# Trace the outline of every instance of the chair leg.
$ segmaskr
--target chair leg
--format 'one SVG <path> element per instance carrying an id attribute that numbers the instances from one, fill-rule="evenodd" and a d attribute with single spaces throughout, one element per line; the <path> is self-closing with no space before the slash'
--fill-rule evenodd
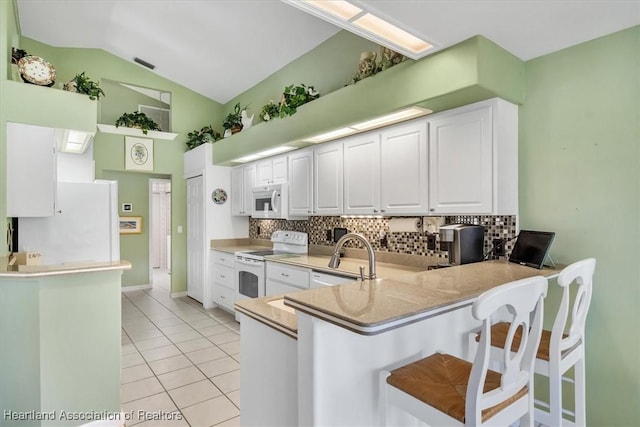
<path id="1" fill-rule="evenodd" d="M 549 379 L 549 418 L 550 426 L 562 426 L 562 410 L 563 406 L 562 401 L 562 376 L 559 371 L 560 371 L 559 367 L 550 366 Z"/>
<path id="2" fill-rule="evenodd" d="M 575 407 L 575 426 L 586 426 L 586 403 L 585 380 L 585 369 L 584 356 L 574 364 L 574 385 Z"/>

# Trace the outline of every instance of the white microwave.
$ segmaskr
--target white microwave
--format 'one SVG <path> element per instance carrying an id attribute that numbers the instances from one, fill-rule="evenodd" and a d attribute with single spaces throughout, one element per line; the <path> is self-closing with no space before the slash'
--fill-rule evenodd
<path id="1" fill-rule="evenodd" d="M 286 184 L 273 184 L 265 186 L 253 187 L 252 204 L 253 210 L 252 217 L 264 219 L 288 219 L 288 196 Z"/>

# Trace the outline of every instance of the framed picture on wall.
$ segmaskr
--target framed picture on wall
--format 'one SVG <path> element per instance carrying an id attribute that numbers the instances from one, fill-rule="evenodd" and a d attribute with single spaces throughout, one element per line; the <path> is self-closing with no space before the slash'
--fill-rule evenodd
<path id="1" fill-rule="evenodd" d="M 120 234 L 138 234 L 142 233 L 142 216 L 120 216 L 119 219 L 119 230 Z"/>
<path id="2" fill-rule="evenodd" d="M 153 139 L 149 139 L 125 136 L 125 170 L 142 171 L 153 171 L 153 161 L 154 157 L 153 152 Z"/>

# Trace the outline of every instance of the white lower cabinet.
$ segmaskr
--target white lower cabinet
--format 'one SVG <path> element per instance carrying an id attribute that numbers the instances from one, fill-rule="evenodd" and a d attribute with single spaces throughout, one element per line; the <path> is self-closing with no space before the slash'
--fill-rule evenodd
<path id="1" fill-rule="evenodd" d="M 233 254 L 220 251 L 211 251 L 211 277 L 210 282 L 213 288 L 213 302 L 219 306 L 233 312 L 236 292 L 235 287 L 235 258 Z"/>
<path id="2" fill-rule="evenodd" d="M 510 215 L 518 213 L 518 171 L 517 167 L 518 121 L 518 106 L 496 98 L 441 113 L 429 120 L 429 213 L 434 215 L 455 214 L 481 214 Z"/>
<path id="3" fill-rule="evenodd" d="M 266 261 L 266 284 L 265 288 L 266 296 L 276 295 L 310 289 L 310 269 L 282 264 L 282 263 Z"/>

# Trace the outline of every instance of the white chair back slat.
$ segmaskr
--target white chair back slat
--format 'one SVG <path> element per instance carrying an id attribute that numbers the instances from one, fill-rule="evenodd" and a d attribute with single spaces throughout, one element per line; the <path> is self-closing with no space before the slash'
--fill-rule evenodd
<path id="1" fill-rule="evenodd" d="M 482 411 L 508 399 L 524 387 L 529 385 L 529 393 L 533 393 L 532 373 L 534 368 L 535 354 L 541 338 L 543 302 L 547 292 L 547 281 L 542 275 L 507 283 L 488 291 L 477 298 L 472 307 L 472 313 L 475 318 L 483 322 L 481 336 L 477 353 L 472 367 L 466 395 L 466 424 L 471 425 L 481 425 Z M 500 387 L 484 394 L 483 390 L 491 355 L 491 315 L 504 306 L 512 317 L 512 328 L 508 334 L 508 344 L 505 348 L 510 349 L 516 329 L 521 325 L 522 335 L 520 346 L 516 352 L 504 351 L 505 370 L 502 375 Z"/>

